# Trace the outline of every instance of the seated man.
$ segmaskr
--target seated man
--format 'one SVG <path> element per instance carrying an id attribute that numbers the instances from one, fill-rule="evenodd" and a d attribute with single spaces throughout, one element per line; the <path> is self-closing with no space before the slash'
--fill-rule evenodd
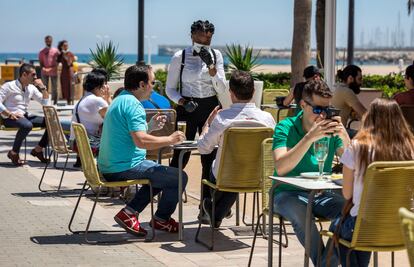
<path id="1" fill-rule="evenodd" d="M 293 99 L 298 106 L 299 106 L 302 95 L 303 89 L 306 83 L 311 80 L 319 80 L 321 79 L 321 75 L 318 68 L 312 65 L 309 65 L 311 66 L 306 67 L 303 72 L 303 76 L 305 80 L 306 81 L 297 83 L 294 88 L 290 91 L 289 95 L 285 98 L 283 104 L 288 107 L 291 103 Z"/>
<path id="2" fill-rule="evenodd" d="M 154 117 L 147 125 L 145 111 L 140 101 L 148 99 L 152 90 L 154 82 L 154 73 L 149 65 L 133 65 L 126 70 L 124 85 L 125 89 L 113 100 L 105 115 L 98 159 L 98 167 L 104 178 L 108 181 L 114 181 L 134 179 L 149 179 L 152 183 L 154 195 L 162 192 L 154 218 L 155 229 L 171 232 L 178 232 L 178 224 L 170 217 L 176 208 L 178 201 L 178 169 L 170 167 L 163 166 L 152 161 L 146 160 L 146 151 L 181 143 L 185 138 L 184 133 L 176 131 L 169 136 L 157 137 L 146 133 L 163 128 L 165 121 L 165 116 L 159 115 Z M 134 198 L 114 217 L 115 221 L 129 233 L 139 236 L 145 236 L 147 232 L 139 225 L 138 216 L 150 202 L 150 195 L 149 186 L 143 186 L 136 194 Z M 183 189 L 187 182 L 187 175 L 183 173 Z"/>
<path id="3" fill-rule="evenodd" d="M 0 112 L 6 127 L 19 128 L 16 134 L 12 150 L 8 152 L 7 156 L 15 166 L 20 166 L 23 164 L 19 157 L 19 154 L 22 143 L 34 126 L 35 127 L 45 127 L 45 121 L 43 117 L 33 115 L 28 113 L 28 106 L 31 99 L 34 99 L 43 105 L 47 105 L 49 96 L 46 86 L 42 83 L 41 79 L 37 79 L 36 75 L 35 66 L 25 63 L 20 66 L 19 73 L 19 78 L 13 81 L 8 82 L 2 85 L 0 89 Z M 42 151 L 48 145 L 48 135 L 46 129 L 41 139 L 37 146 L 31 151 L 31 155 L 37 157 L 42 163 L 47 163 Z"/>
<path id="4" fill-rule="evenodd" d="M 414 105 L 414 63 L 413 63 L 406 68 L 404 76 L 404 81 L 405 87 L 407 91 L 395 94 L 393 98 L 400 106 L 403 105 Z"/>
<path id="5" fill-rule="evenodd" d="M 198 142 L 198 148 L 201 154 L 208 154 L 212 152 L 216 146 L 221 142 L 224 132 L 227 128 L 231 127 L 234 122 L 242 120 L 253 120 L 269 127 L 274 128 L 275 122 L 271 114 L 258 109 L 251 101 L 254 91 L 254 82 L 252 77 L 248 72 L 240 71 L 234 71 L 231 76 L 229 84 L 230 86 L 230 96 L 233 103 L 230 108 L 219 111 L 217 106 L 211 113 L 204 126 Z M 238 193 L 222 192 L 216 192 L 215 226 L 219 227 L 223 218 L 228 214 L 237 197 Z M 221 151 L 220 147 L 212 167 L 212 173 L 210 176 L 210 181 L 215 183 L 215 178 L 217 175 Z M 210 196 L 204 195 L 203 206 L 204 211 L 210 218 L 212 205 Z M 198 217 L 204 222 L 202 216 Z"/>
<path id="6" fill-rule="evenodd" d="M 363 114 L 367 111 L 359 100 L 357 96 L 361 92 L 362 78 L 362 69 L 355 65 L 347 65 L 343 70 L 339 70 L 337 76 L 341 82 L 334 85 L 334 94 L 332 100 L 332 105 L 337 108 L 341 110 L 340 115 L 342 123 L 346 126 L 351 115 L 352 111 L 355 111 L 357 118 L 361 119 Z"/>
<path id="7" fill-rule="evenodd" d="M 339 116 L 334 117 L 331 119 L 326 119 L 326 110 L 329 106 L 332 97 L 332 93 L 328 87 L 323 81 L 317 80 L 313 81 L 309 81 L 305 86 L 300 104 L 303 110 L 296 116 L 287 118 L 279 123 L 275 129 L 273 144 L 273 154 L 275 162 L 275 176 L 297 176 L 304 172 L 309 172 L 318 171 L 318 162 L 314 154 L 313 143 L 318 140 L 325 137 L 329 139 L 329 150 L 324 167 L 324 172 L 330 172 L 334 154 L 342 155 L 344 148 L 349 145 L 350 140 Z M 308 193 L 292 186 L 282 185 L 276 189 L 274 200 L 274 211 L 291 222 L 295 233 L 303 246 L 305 243 L 305 223 Z M 335 218 L 340 214 L 344 201 L 342 196 L 331 192 L 323 192 L 315 197 L 312 209 L 314 216 L 331 219 Z M 315 265 L 317 264 L 318 246 L 320 238 L 318 230 L 314 222 L 311 229 L 311 238 L 312 242 L 310 255 L 312 260 Z"/>

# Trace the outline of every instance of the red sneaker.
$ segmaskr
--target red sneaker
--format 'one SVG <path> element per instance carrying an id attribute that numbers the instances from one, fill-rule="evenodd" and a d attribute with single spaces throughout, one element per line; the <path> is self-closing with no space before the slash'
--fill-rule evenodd
<path id="1" fill-rule="evenodd" d="M 161 221 L 154 218 L 154 227 L 155 229 L 164 231 L 172 233 L 177 233 L 179 228 L 179 223 L 178 223 L 173 219 L 171 218 L 167 221 Z M 152 220 L 150 223 L 151 227 L 152 225 Z"/>
<path id="2" fill-rule="evenodd" d="M 124 208 L 115 215 L 114 220 L 123 228 L 130 234 L 142 237 L 142 236 L 146 236 L 147 232 L 144 228 L 141 227 L 137 217 L 135 214 L 133 215 L 128 214 L 125 210 L 125 208 Z"/>

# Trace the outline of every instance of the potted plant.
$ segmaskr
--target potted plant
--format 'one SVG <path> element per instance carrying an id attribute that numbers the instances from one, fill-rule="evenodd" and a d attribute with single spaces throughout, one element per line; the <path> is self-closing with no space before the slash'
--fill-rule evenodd
<path id="1" fill-rule="evenodd" d="M 120 75 L 120 70 L 124 60 L 124 57 L 120 56 L 117 52 L 118 47 L 114 45 L 112 41 L 107 42 L 109 43 L 104 42 L 96 44 L 96 48 L 94 52 L 91 48 L 90 50 L 92 61 L 88 64 L 94 68 L 101 68 L 105 69 L 108 74 L 108 84 L 110 88 L 111 92 L 113 92 L 119 87 L 123 86 L 123 81 L 119 79 Z"/>
<path id="2" fill-rule="evenodd" d="M 256 81 L 257 75 L 251 71 L 261 65 L 259 62 L 260 49 L 256 55 L 253 54 L 253 47 L 246 45 L 243 47 L 239 44 L 232 44 L 230 45 L 226 45 L 226 52 L 225 52 L 230 64 L 229 67 L 230 70 L 240 70 L 250 72 L 255 80 L 254 84 L 255 90 L 253 97 L 252 102 L 254 102 L 258 108 L 260 108 L 262 96 L 263 88 L 263 81 Z M 219 94 L 219 99 L 223 107 L 226 108 L 231 105 L 231 101 L 230 96 L 228 92 L 224 94 Z"/>

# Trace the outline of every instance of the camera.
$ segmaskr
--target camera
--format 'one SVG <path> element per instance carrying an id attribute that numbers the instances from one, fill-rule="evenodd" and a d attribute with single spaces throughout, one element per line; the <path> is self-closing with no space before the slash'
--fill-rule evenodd
<path id="1" fill-rule="evenodd" d="M 327 119 L 331 119 L 332 117 L 339 116 L 340 112 L 340 110 L 333 107 L 330 107 L 326 109 L 326 117 Z"/>
<path id="2" fill-rule="evenodd" d="M 183 105 L 184 109 L 189 113 L 191 113 L 195 111 L 198 106 L 198 103 L 197 103 L 192 100 L 188 101 L 189 100 L 186 100 Z"/>

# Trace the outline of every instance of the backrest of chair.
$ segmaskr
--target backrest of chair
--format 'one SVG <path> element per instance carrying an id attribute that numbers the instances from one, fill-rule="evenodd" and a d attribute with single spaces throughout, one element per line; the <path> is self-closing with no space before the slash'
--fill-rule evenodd
<path id="1" fill-rule="evenodd" d="M 160 113 L 167 116 L 167 121 L 163 128 L 157 131 L 152 132 L 149 134 L 156 136 L 166 136 L 170 135 L 175 131 L 176 125 L 176 111 L 172 109 L 145 109 L 146 113 L 146 119 L 148 123 L 150 120 L 155 114 Z M 147 159 L 154 160 L 158 158 L 159 149 L 155 149 L 157 150 L 147 150 Z M 162 156 L 163 158 L 167 158 L 172 157 L 172 152 L 173 152 L 172 148 L 164 148 L 162 151 Z"/>
<path id="2" fill-rule="evenodd" d="M 268 177 L 274 174 L 274 164 L 272 152 L 273 140 L 272 138 L 266 138 L 262 143 L 261 149 L 262 159 L 261 163 L 262 185 L 262 206 L 264 211 L 268 211 L 269 205 L 269 191 L 272 185 L 272 180 Z"/>
<path id="3" fill-rule="evenodd" d="M 265 89 L 263 92 L 262 99 L 262 103 L 265 104 L 275 104 L 275 98 L 281 96 L 286 96 L 289 94 L 289 90 L 287 89 Z"/>
<path id="4" fill-rule="evenodd" d="M 97 186 L 102 184 L 99 173 L 97 167 L 96 162 L 91 149 L 88 136 L 85 128 L 82 124 L 73 122 L 72 124 L 76 140 L 78 151 L 79 156 L 81 160 L 82 166 L 82 170 L 86 179 L 91 186 Z"/>
<path id="5" fill-rule="evenodd" d="M 414 266 L 414 213 L 403 207 L 399 209 L 400 221 L 403 237 L 404 235 L 405 243 L 410 263 L 410 266 Z"/>
<path id="6" fill-rule="evenodd" d="M 271 137 L 273 133 L 273 129 L 265 127 L 229 127 L 224 133 L 220 161 L 215 164 L 219 164 L 216 184 L 219 189 L 234 189 L 238 190 L 243 189 L 253 189 L 261 190 L 261 175 L 260 168 L 262 159 L 261 154 L 261 144 L 264 139 Z"/>
<path id="7" fill-rule="evenodd" d="M 46 126 L 48 133 L 49 140 L 53 150 L 59 153 L 66 153 L 70 152 L 68 150 L 66 138 L 63 132 L 63 130 L 58 117 L 56 110 L 53 106 L 43 106 L 43 110 L 45 118 Z"/>
<path id="8" fill-rule="evenodd" d="M 412 198 L 414 191 L 414 161 L 396 161 L 394 162 L 374 162 L 368 166 L 364 179 L 364 188 L 362 193 L 360 206 L 351 244 L 352 247 L 376 247 L 394 247 L 403 246 L 404 242 L 403 237 L 400 230 L 398 214 L 398 208 L 403 207 L 410 208 L 412 203 Z"/>
<path id="9" fill-rule="evenodd" d="M 402 105 L 400 107 L 405 118 L 405 119 L 410 126 L 412 131 L 414 131 L 414 105 Z"/>

